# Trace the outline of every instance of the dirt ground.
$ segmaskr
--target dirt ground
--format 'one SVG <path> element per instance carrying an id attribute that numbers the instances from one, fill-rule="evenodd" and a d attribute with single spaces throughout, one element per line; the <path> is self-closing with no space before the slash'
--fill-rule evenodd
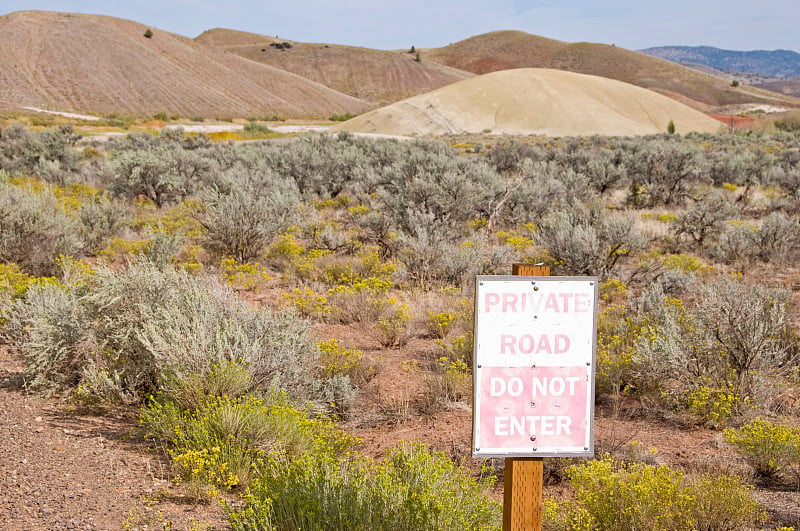
<path id="1" fill-rule="evenodd" d="M 171 520 L 175 529 L 229 529 L 224 516 L 216 505 L 196 505 L 171 481 L 168 468 L 157 452 L 148 450 L 146 442 L 135 434 L 136 423 L 132 415 L 98 416 L 66 412 L 66 405 L 58 400 L 41 398 L 26 393 L 22 365 L 3 347 L 0 356 L 0 531 L 162 529 Z"/>
<path id="2" fill-rule="evenodd" d="M 4 348 L 0 353 L 0 531 L 84 529 L 88 530 L 151 529 L 231 529 L 217 503 L 198 505 L 173 483 L 167 463 L 136 432 L 135 412 L 100 416 L 71 411 L 63 401 L 38 397 L 26 392 L 22 364 Z M 336 337 L 345 345 L 361 349 L 376 366 L 377 374 L 364 388 L 350 418 L 343 419 L 343 427 L 363 440 L 362 452 L 377 458 L 400 441 L 420 440 L 477 472 L 481 463 L 469 457 L 471 442 L 471 409 L 464 404 L 421 416 L 414 408 L 423 386 L 414 367 L 431 361 L 436 352 L 430 340 L 414 339 L 400 349 L 385 349 L 360 327 L 323 325 L 315 331 L 320 335 Z M 637 414 L 629 403 L 605 400 L 596 406 L 596 453 L 605 452 L 697 472 L 726 469 L 731 473 L 746 473 L 746 465 L 723 443 L 719 432 L 702 429 L 688 430 Z M 756 488 L 755 495 L 767 509 L 770 519 L 766 530 L 781 525 L 800 526 L 800 491 L 787 485 L 777 489 Z M 545 460 L 546 495 L 563 497 L 565 486 L 556 484 L 568 463 L 564 460 Z M 493 495 L 502 500 L 503 460 L 493 460 L 498 480 Z"/>

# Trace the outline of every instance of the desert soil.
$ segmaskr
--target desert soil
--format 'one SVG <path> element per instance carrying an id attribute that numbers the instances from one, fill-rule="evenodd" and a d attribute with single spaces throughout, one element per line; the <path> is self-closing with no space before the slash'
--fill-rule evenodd
<path id="1" fill-rule="evenodd" d="M 102 416 L 67 412 L 66 404 L 58 400 L 40 398 L 26 392 L 22 364 L 3 348 L 0 352 L 0 523 L 0 531 L 161 529 L 167 521 L 175 522 L 173 529 L 188 529 L 192 520 L 198 529 L 229 529 L 224 516 L 215 504 L 196 505 L 173 483 L 165 461 L 136 434 L 136 421 L 130 414 Z"/>
<path id="2" fill-rule="evenodd" d="M 172 482 L 167 462 L 137 432 L 134 411 L 102 416 L 70 411 L 64 400 L 42 398 L 26 392 L 23 363 L 6 349 L 0 351 L 0 531 L 84 529 L 91 530 L 166 529 L 165 523 L 172 522 L 170 529 L 230 529 L 218 504 L 197 504 Z M 383 349 L 378 342 L 356 326 L 320 325 L 315 332 L 321 336 L 337 337 L 348 346 L 359 348 L 376 367 L 377 375 L 365 385 L 350 418 L 343 421 L 343 428 L 364 440 L 360 451 L 377 458 L 401 441 L 419 440 L 477 471 L 481 463 L 470 458 L 471 414 L 468 405 L 426 415 L 414 411 L 422 386 L 412 367 L 416 364 L 424 365 L 434 359 L 435 351 L 430 340 L 414 339 L 401 349 Z M 597 453 L 607 452 L 694 471 L 727 469 L 731 473 L 741 473 L 746 467 L 730 448 L 726 448 L 718 431 L 699 429 L 685 430 L 674 424 L 646 418 L 633 410 L 633 405 L 607 400 L 597 405 L 595 434 Z M 755 495 L 767 509 L 770 519 L 766 529 L 781 525 L 800 525 L 800 491 L 784 484 L 781 488 L 756 488 Z M 547 481 L 563 477 L 564 460 L 546 460 Z M 502 500 L 502 460 L 493 460 L 499 477 L 493 495 Z M 564 485 L 552 485 L 545 488 L 548 495 L 563 497 Z"/>

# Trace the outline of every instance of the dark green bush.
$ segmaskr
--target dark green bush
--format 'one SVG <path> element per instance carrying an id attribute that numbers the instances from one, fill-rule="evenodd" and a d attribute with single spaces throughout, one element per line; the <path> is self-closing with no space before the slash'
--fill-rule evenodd
<path id="1" fill-rule="evenodd" d="M 332 121 L 337 122 L 341 122 L 349 120 L 355 117 L 356 116 L 348 112 L 345 113 L 339 114 L 334 114 L 329 117 L 329 120 Z"/>

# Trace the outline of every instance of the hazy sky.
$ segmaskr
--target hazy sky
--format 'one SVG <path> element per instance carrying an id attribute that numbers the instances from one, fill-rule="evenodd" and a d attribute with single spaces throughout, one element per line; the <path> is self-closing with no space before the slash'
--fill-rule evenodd
<path id="1" fill-rule="evenodd" d="M 663 45 L 708 45 L 731 50 L 786 49 L 800 52 L 800 0 L 599 0 L 272 0 L 227 2 L 223 0 L 0 0 L 0 14 L 30 9 L 113 15 L 191 37 L 213 27 L 224 27 L 301 41 L 347 44 L 383 49 L 440 46 L 493 30 L 514 29 L 569 42 L 584 41 L 612 44 L 631 49 Z"/>

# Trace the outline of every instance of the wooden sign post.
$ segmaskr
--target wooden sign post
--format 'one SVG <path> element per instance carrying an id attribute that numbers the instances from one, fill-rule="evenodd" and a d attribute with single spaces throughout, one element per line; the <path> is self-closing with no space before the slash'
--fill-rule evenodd
<path id="1" fill-rule="evenodd" d="M 530 458 L 506 458 L 504 469 L 504 496 L 503 531 L 540 531 L 542 527 L 543 487 L 543 458 L 538 457 Z M 512 267 L 512 275 L 519 276 L 550 276 L 550 267 L 537 265 L 514 263 Z"/>
<path id="2" fill-rule="evenodd" d="M 597 279 L 593 277 L 550 277 L 549 267 L 514 263 L 511 276 L 478 276 L 476 280 L 474 362 L 473 457 L 505 457 L 503 530 L 508 531 L 539 531 L 542 526 L 543 457 L 592 456 L 593 452 L 594 361 L 596 322 Z"/>

